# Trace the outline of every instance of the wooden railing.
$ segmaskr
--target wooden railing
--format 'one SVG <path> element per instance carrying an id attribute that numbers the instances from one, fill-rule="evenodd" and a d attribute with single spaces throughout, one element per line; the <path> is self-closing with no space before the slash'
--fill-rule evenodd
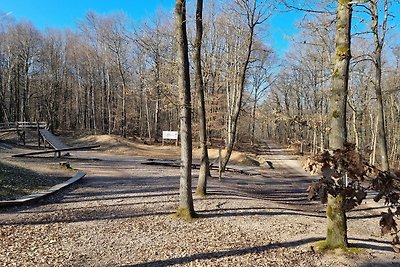
<path id="1" fill-rule="evenodd" d="M 0 123 L 0 128 L 3 129 L 8 129 L 12 128 L 16 129 L 33 128 L 41 128 L 39 129 L 47 128 L 47 123 L 45 122 L 9 122 L 7 123 Z"/>

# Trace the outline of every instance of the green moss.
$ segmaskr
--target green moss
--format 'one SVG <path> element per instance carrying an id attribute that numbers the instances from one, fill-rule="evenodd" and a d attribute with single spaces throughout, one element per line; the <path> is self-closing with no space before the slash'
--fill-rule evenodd
<path id="1" fill-rule="evenodd" d="M 326 208 L 327 222 L 327 229 L 326 244 L 332 249 L 346 247 L 348 246 L 347 239 L 347 230 L 346 217 L 345 213 L 342 209 L 342 206 L 344 198 L 343 194 L 339 194 L 339 195 L 335 197 L 331 195 L 328 195 L 328 204 Z"/>
<path id="2" fill-rule="evenodd" d="M 326 213 L 328 217 L 331 217 L 332 215 L 332 207 L 331 206 L 327 206 L 326 209 Z"/>
<path id="3" fill-rule="evenodd" d="M 338 3 L 341 5 L 348 5 L 350 2 L 350 0 L 338 0 Z"/>
<path id="4" fill-rule="evenodd" d="M 336 68 L 335 68 L 333 73 L 333 77 L 335 77 L 335 78 L 339 77 L 339 70 Z"/>
<path id="5" fill-rule="evenodd" d="M 199 217 L 195 214 L 197 213 L 192 212 L 187 208 L 179 208 L 177 212 L 168 216 L 171 218 L 175 218 L 182 219 L 188 222 L 190 222 L 194 220 L 192 219 Z"/>
<path id="6" fill-rule="evenodd" d="M 351 255 L 363 253 L 365 250 L 366 249 L 359 248 L 354 245 L 351 245 L 351 243 L 348 247 L 344 246 L 330 247 L 326 241 L 327 240 L 322 240 L 314 243 L 310 246 L 316 251 L 321 252 L 329 252 L 342 253 L 347 255 Z"/>
<path id="7" fill-rule="evenodd" d="M 350 57 L 350 48 L 346 46 L 338 46 L 336 49 L 334 59 L 337 60 L 343 60 Z"/>
<path id="8" fill-rule="evenodd" d="M 339 118 L 340 116 L 340 112 L 336 110 L 335 109 L 332 113 L 332 117 L 335 118 Z"/>

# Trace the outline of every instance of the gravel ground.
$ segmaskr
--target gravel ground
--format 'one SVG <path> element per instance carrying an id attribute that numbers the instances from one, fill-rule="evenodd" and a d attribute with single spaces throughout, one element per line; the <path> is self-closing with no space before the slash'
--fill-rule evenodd
<path id="1" fill-rule="evenodd" d="M 126 157 L 87 152 L 73 153 L 80 158 L 70 159 L 72 166 L 87 172 L 87 176 L 79 183 L 36 205 L 2 210 L 0 214 L 0 266 L 244 266 L 400 266 L 400 257 L 392 251 L 387 237 L 380 237 L 378 227 L 380 210 L 372 206 L 363 206 L 357 211 L 349 213 L 349 241 L 358 248 L 357 253 L 347 254 L 337 251 L 324 254 L 313 251 L 313 243 L 324 238 L 325 224 L 324 207 L 317 202 L 307 202 L 305 189 L 312 178 L 302 171 L 300 165 L 271 144 L 272 149 L 265 157 L 273 162 L 275 169 L 260 168 L 262 175 L 248 176 L 228 172 L 222 181 L 211 179 L 209 183 L 209 196 L 205 198 L 195 198 L 195 209 L 201 217 L 190 223 L 168 217 L 178 208 L 179 169 L 142 165 L 143 158 Z M 54 159 L 28 159 L 32 161 L 54 161 Z"/>

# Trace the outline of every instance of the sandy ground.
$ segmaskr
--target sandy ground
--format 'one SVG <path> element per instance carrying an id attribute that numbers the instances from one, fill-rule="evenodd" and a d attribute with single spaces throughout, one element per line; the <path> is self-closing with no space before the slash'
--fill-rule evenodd
<path id="1" fill-rule="evenodd" d="M 388 237 L 381 237 L 379 233 L 379 210 L 373 206 L 363 205 L 357 211 L 349 212 L 349 242 L 359 248 L 356 253 L 348 254 L 338 251 L 323 254 L 313 251 L 313 243 L 324 238 L 325 228 L 324 207 L 318 203 L 307 201 L 306 188 L 313 178 L 303 171 L 299 163 L 277 146 L 269 142 L 269 149 L 262 157 L 273 162 L 274 169 L 260 167 L 260 175 L 248 176 L 235 173 L 226 173 L 222 181 L 211 179 L 208 188 L 209 196 L 205 198 L 195 198 L 195 210 L 201 217 L 189 223 L 167 216 L 176 211 L 178 202 L 179 169 L 140 164 L 146 159 L 141 156 L 116 155 L 97 152 L 74 152 L 70 162 L 73 167 L 87 172 L 87 176 L 79 183 L 36 205 L 2 210 L 0 214 L 0 266 L 365 266 L 400 266 L 400 257 L 391 250 Z M 54 164 L 57 160 L 50 158 L 25 159 L 30 162 Z M 193 185 L 196 184 L 197 172 L 193 171 Z M 1 151 L 3 156 L 10 152 Z"/>

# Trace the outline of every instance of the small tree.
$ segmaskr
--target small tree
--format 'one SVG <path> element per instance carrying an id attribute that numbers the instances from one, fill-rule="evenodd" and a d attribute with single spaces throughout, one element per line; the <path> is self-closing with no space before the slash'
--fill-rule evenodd
<path id="1" fill-rule="evenodd" d="M 396 175 L 386 171 L 381 171 L 368 163 L 364 156 L 368 153 L 358 151 L 353 144 L 345 143 L 343 148 L 337 149 L 331 153 L 326 151 L 319 155 L 315 156 L 313 160 L 308 162 L 306 167 L 311 173 L 320 172 L 323 176 L 317 181 L 312 183 L 308 188 L 309 200 L 320 199 L 322 203 L 327 204 L 327 234 L 325 248 L 330 249 L 347 247 L 347 235 L 346 228 L 337 227 L 338 223 L 333 220 L 340 220 L 341 224 L 347 227 L 346 222 L 341 215 L 361 204 L 367 195 L 367 189 L 371 189 L 379 193 L 373 198 L 377 202 L 383 199 L 388 207 L 388 212 L 384 212 L 380 221 L 382 235 L 389 234 L 393 235 L 392 244 L 394 249 L 397 250 L 396 246 L 399 242 L 399 231 L 397 228 L 396 217 L 400 216 L 399 195 L 398 190 L 395 185 L 399 180 Z M 346 246 L 343 246 L 343 236 L 346 242 Z"/>

